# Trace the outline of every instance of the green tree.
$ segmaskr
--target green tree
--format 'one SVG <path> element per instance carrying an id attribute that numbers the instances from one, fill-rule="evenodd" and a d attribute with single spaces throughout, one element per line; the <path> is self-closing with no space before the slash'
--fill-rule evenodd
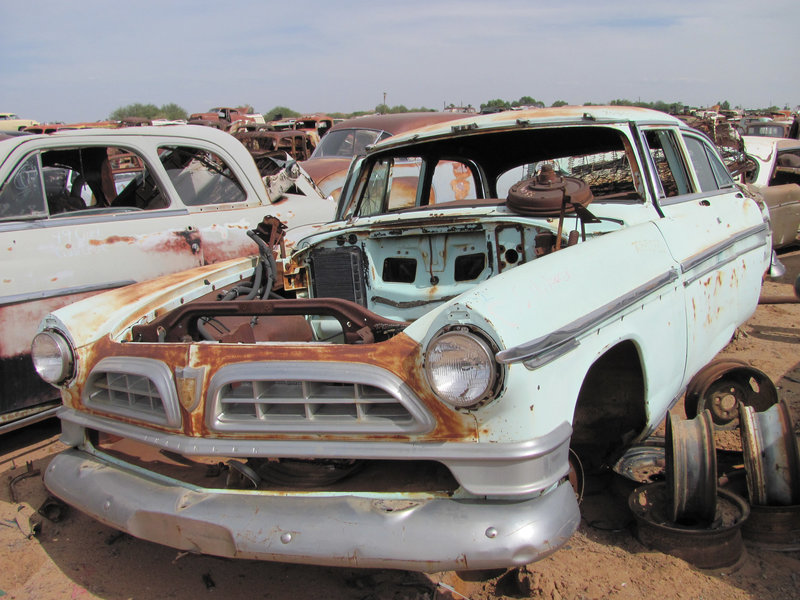
<path id="1" fill-rule="evenodd" d="M 153 104 L 147 104 L 135 103 L 115 109 L 109 116 L 109 120 L 121 120 L 127 117 L 138 117 L 150 119 L 156 119 L 161 118 L 173 120 L 178 119 L 186 119 L 187 115 L 186 111 L 178 105 L 174 103 L 165 104 L 160 108 Z"/>
<path id="2" fill-rule="evenodd" d="M 515 102 L 512 102 L 511 105 L 513 107 L 526 106 L 530 106 L 542 108 L 545 106 L 545 103 L 530 96 L 524 96 Z"/>
<path id="3" fill-rule="evenodd" d="M 153 104 L 148 104 L 134 103 L 117 109 L 112 112 L 109 117 L 112 120 L 120 120 L 126 117 L 138 117 L 151 119 L 154 118 L 158 111 L 158 107 Z"/>
<path id="4" fill-rule="evenodd" d="M 730 103 L 726 100 L 719 102 L 718 103 L 720 110 L 729 110 L 730 108 Z"/>
<path id="5" fill-rule="evenodd" d="M 481 111 L 488 108 L 499 108 L 502 110 L 507 110 L 511 108 L 511 104 L 501 99 L 493 99 L 481 104 L 480 107 Z"/>
<path id="6" fill-rule="evenodd" d="M 413 107 L 409 109 L 404 105 L 396 105 L 390 108 L 388 105 L 381 103 L 375 107 L 375 112 L 379 114 L 391 114 L 415 112 L 435 112 L 434 109 L 423 107 Z"/>
<path id="7" fill-rule="evenodd" d="M 188 116 L 186 110 L 174 103 L 170 103 L 161 106 L 159 110 L 159 118 L 162 118 L 170 120 L 174 120 L 187 119 Z"/>
<path id="8" fill-rule="evenodd" d="M 265 121 L 270 121 L 283 119 L 288 118 L 295 118 L 301 116 L 301 113 L 295 111 L 287 107 L 281 106 L 276 106 L 267 113 L 263 114 Z"/>
<path id="9" fill-rule="evenodd" d="M 557 107 L 566 106 L 569 104 L 566 101 L 562 100 L 557 100 L 553 102 L 551 106 L 553 107 Z"/>

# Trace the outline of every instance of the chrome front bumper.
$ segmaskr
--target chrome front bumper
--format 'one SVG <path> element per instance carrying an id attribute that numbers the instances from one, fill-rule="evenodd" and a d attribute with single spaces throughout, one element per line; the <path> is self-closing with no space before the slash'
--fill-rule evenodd
<path id="1" fill-rule="evenodd" d="M 334 566 L 403 569 L 430 572 L 446 570 L 484 569 L 522 565 L 543 558 L 565 544 L 579 524 L 580 514 L 572 487 L 563 480 L 536 497 L 512 501 L 394 495 L 386 498 L 373 494 L 280 493 L 195 488 L 101 455 L 74 448 L 55 456 L 46 470 L 44 481 L 51 493 L 101 522 L 146 540 L 187 551 L 221 556 Z"/>

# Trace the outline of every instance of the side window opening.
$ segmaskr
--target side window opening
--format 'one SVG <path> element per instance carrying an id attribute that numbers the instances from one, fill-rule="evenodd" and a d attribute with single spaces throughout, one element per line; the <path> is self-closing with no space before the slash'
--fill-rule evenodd
<path id="1" fill-rule="evenodd" d="M 672 197 L 691 193 L 688 177 L 682 158 L 673 135 L 668 130 L 648 130 L 645 134 L 651 157 L 655 165 L 658 177 L 661 183 L 663 192 L 666 197 Z"/>
<path id="2" fill-rule="evenodd" d="M 461 161 L 449 160 L 439 160 L 434 169 L 431 189 L 428 200 L 428 205 L 441 204 L 454 201 L 477 199 L 477 184 L 472 170 L 469 165 Z"/>
<path id="3" fill-rule="evenodd" d="M 531 179 L 539 173 L 544 165 L 551 165 L 559 176 L 577 177 L 589 186 L 596 201 L 641 201 L 642 196 L 637 189 L 637 175 L 631 167 L 631 162 L 625 149 L 586 154 L 577 154 L 573 156 L 556 157 L 520 165 L 501 174 L 497 180 L 497 196 L 504 199 L 513 185 L 519 182 Z"/>
<path id="4" fill-rule="evenodd" d="M 389 183 L 389 193 L 388 198 L 387 211 L 395 211 L 416 206 L 417 191 L 419 186 L 422 166 L 422 158 L 412 158 L 410 159 L 395 159 Z"/>
<path id="5" fill-rule="evenodd" d="M 68 215 L 90 209 L 99 210 L 145 210 L 164 207 L 167 203 L 166 198 L 160 192 L 141 157 L 122 148 L 98 146 L 74 149 L 61 149 L 42 152 L 42 162 L 46 176 L 48 208 L 51 216 Z M 146 197 L 142 192 L 149 187 Z"/>
<path id="6" fill-rule="evenodd" d="M 377 161 L 371 168 L 369 177 L 363 189 L 357 213 L 361 216 L 370 216 L 382 213 L 385 199 L 390 192 L 391 176 L 394 162 L 390 159 Z"/>
<path id="7" fill-rule="evenodd" d="M 12 216 L 17 218 L 77 216 L 90 210 L 97 212 L 144 210 L 168 206 L 167 198 L 161 192 L 141 157 L 124 149 L 113 147 L 93 146 L 80 148 L 62 148 L 45 150 L 28 158 L 17 170 L 10 180 L 3 185 L 3 203 L 7 208 L 0 208 L 0 212 L 17 212 Z M 22 211 L 9 208 L 21 202 L 29 204 L 29 208 Z M 23 178 L 28 182 L 22 185 Z"/>
<path id="8" fill-rule="evenodd" d="M 768 185 L 772 186 L 793 183 L 800 184 L 800 150 L 793 150 L 779 153 L 776 160 L 776 164 Z"/>
<path id="9" fill-rule="evenodd" d="M 702 192 L 706 192 L 733 187 L 735 184 L 729 171 L 706 142 L 694 136 L 684 135 L 683 137 Z"/>
<path id="10" fill-rule="evenodd" d="M 185 205 L 190 206 L 198 206 L 214 204 L 244 202 L 247 198 L 247 194 L 231 169 L 219 156 L 212 152 L 203 149 L 178 146 L 159 148 L 159 157 L 172 183 Z"/>
<path id="11" fill-rule="evenodd" d="M 735 183 L 730 172 L 723 162 L 721 162 L 715 153 L 705 144 L 704 145 L 705 151 L 715 176 L 719 188 L 722 189 L 735 187 Z"/>
<path id="12" fill-rule="evenodd" d="M 461 200 L 477 199 L 478 187 L 473 170 L 469 164 L 461 161 L 444 159 L 436 161 L 432 171 L 426 177 L 423 171 L 429 168 L 431 163 L 420 157 L 388 157 L 375 161 L 368 176 L 361 185 L 360 202 L 356 212 L 360 216 L 369 216 L 412 208 L 418 205 L 418 200 L 423 205 L 436 205 Z M 427 183 L 421 197 L 420 190 L 426 179 L 430 179 L 429 190 Z"/>
<path id="13" fill-rule="evenodd" d="M 39 166 L 38 155 L 34 154 L 29 156 L 16 167 L 9 178 L 4 181 L 0 190 L 0 220 L 39 218 L 47 215 L 42 174 Z"/>
<path id="14" fill-rule="evenodd" d="M 683 136 L 688 151 L 689 157 L 697 177 L 701 192 L 708 192 L 718 190 L 718 185 L 708 155 L 705 150 L 704 145 L 700 140 L 694 137 L 687 136 Z"/>

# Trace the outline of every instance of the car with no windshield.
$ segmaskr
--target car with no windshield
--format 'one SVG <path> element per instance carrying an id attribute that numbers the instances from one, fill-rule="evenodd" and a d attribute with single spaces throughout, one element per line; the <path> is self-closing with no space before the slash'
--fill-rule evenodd
<path id="1" fill-rule="evenodd" d="M 689 380 L 723 348 L 757 305 L 763 275 L 771 260 L 767 210 L 735 184 L 708 138 L 664 113 L 633 108 L 593 107 L 534 110 L 472 117 L 387 138 L 355 160 L 330 224 L 284 232 L 275 219 L 265 219 L 255 232 L 260 256 L 213 265 L 111 292 L 56 311 L 43 320 L 32 350 L 41 375 L 62 389 L 62 441 L 71 447 L 50 462 L 44 480 L 51 493 L 101 521 L 138 537 L 184 550 L 224 556 L 343 566 L 397 568 L 427 571 L 483 569 L 521 565 L 543 558 L 567 542 L 580 521 L 578 502 L 568 476 L 579 458 L 588 469 L 613 464 L 626 447 L 648 436 L 682 394 Z"/>
<path id="2" fill-rule="evenodd" d="M 367 147 L 391 136 L 429 125 L 463 117 L 457 113 L 437 112 L 414 112 L 363 116 L 345 120 L 328 129 L 326 135 L 320 139 L 310 158 L 300 163 L 324 194 L 338 200 L 349 167 L 354 156 L 362 155 Z"/>
<path id="3" fill-rule="evenodd" d="M 3 250 L 3 272 L 0 281 L 0 418 L 0 433 L 48 416 L 60 402 L 59 394 L 36 375 L 30 360 L 30 344 L 41 318 L 52 310 L 97 292 L 250 253 L 252 243 L 246 234 L 268 212 L 298 225 L 331 218 L 335 205 L 321 197 L 308 180 L 304 194 L 269 193 L 247 150 L 230 135 L 195 126 L 70 130 L 47 135 L 26 135 L 0 140 L 0 246 Z"/>

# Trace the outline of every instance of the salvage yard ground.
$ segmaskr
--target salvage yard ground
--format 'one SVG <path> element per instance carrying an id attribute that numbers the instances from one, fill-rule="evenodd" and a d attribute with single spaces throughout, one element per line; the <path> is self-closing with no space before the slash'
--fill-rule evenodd
<path id="1" fill-rule="evenodd" d="M 48 496 L 39 475 L 20 479 L 13 487 L 17 501 L 12 503 L 10 481 L 30 468 L 43 472 L 51 458 L 65 447 L 58 440 L 58 422 L 50 421 L 0 436 L 0 598 L 45 600 L 52 599 L 191 599 L 206 598 L 370 600 L 464 599 L 477 600 L 510 597 L 554 599 L 647 598 L 726 599 L 800 599 L 800 552 L 773 553 L 750 546 L 741 566 L 733 572 L 700 573 L 683 561 L 643 547 L 632 535 L 632 521 L 625 507 L 628 485 L 620 479 L 589 480 L 582 507 L 583 523 L 567 545 L 549 558 L 531 565 L 503 581 L 465 582 L 452 572 L 429 575 L 399 571 L 344 569 L 232 560 L 183 553 L 122 534 L 72 510 L 56 524 L 35 514 Z M 800 304 L 761 304 L 722 355 L 742 359 L 769 375 L 790 407 L 797 432 L 800 421 Z M 782 256 L 788 272 L 784 279 L 764 284 L 763 296 L 792 296 L 791 283 L 800 271 L 800 250 Z M 30 525 L 41 522 L 41 530 L 33 536 Z M 681 405 L 673 410 L 682 417 Z"/>

